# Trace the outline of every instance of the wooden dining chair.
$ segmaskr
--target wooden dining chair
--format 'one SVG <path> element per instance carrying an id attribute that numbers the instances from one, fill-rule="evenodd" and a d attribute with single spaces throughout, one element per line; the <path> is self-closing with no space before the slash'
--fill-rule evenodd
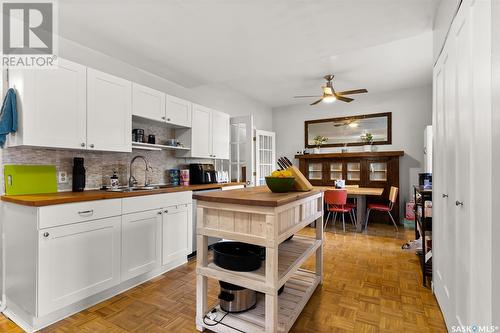
<path id="1" fill-rule="evenodd" d="M 338 189 L 334 190 L 329 190 L 325 191 L 324 196 L 324 200 L 327 206 L 328 215 L 324 225 L 324 229 L 326 228 L 330 215 L 333 213 L 334 226 L 338 212 L 342 214 L 343 231 L 345 232 L 345 213 L 351 213 L 352 213 L 352 208 L 346 205 L 347 199 L 347 190 Z M 355 223 L 351 214 L 350 214 L 351 221 L 354 225 Z"/>
<path id="2" fill-rule="evenodd" d="M 387 212 L 397 232 L 398 228 L 396 223 L 391 213 L 398 196 L 398 190 L 400 190 L 396 187 L 392 187 L 390 188 L 389 199 L 389 203 L 388 205 L 378 204 L 369 204 L 368 206 L 366 218 L 365 223 L 365 230 L 367 229 L 368 219 L 369 221 L 370 212 L 373 210 L 383 212 Z"/>

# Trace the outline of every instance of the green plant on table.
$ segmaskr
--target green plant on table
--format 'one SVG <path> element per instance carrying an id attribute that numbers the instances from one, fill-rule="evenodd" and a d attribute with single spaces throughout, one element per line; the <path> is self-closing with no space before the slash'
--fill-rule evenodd
<path id="1" fill-rule="evenodd" d="M 319 148 L 325 143 L 328 142 L 328 138 L 319 135 L 315 137 L 314 138 L 313 140 L 315 145 Z"/>
<path id="2" fill-rule="evenodd" d="M 366 133 L 360 136 L 362 141 L 365 145 L 369 145 L 373 144 L 373 135 L 370 133 Z"/>

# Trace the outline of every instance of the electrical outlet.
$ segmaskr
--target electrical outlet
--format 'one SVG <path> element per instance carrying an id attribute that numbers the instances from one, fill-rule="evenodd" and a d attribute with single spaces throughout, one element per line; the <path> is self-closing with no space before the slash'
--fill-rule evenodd
<path id="1" fill-rule="evenodd" d="M 58 181 L 60 184 L 64 184 L 68 182 L 67 172 L 63 171 L 60 171 L 58 174 Z"/>

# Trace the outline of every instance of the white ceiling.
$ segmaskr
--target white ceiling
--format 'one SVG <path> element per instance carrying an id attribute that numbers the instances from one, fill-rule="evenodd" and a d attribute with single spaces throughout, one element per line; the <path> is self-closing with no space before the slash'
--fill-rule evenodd
<path id="1" fill-rule="evenodd" d="M 59 2 L 59 33 L 64 37 L 112 56 L 189 88 L 201 85 L 223 85 L 273 107 L 295 103 L 305 103 L 309 100 L 293 100 L 292 95 L 316 94 L 323 83 L 322 75 L 332 73 L 336 75 L 336 90 L 366 88 L 373 93 L 427 84 L 431 82 L 432 57 L 432 23 L 438 0 L 213 0 L 65 0 Z"/>

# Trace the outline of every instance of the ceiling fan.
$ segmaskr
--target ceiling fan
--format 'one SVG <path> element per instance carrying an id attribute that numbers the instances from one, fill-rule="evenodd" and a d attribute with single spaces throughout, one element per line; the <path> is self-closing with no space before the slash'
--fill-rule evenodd
<path id="1" fill-rule="evenodd" d="M 335 75 L 327 75 L 323 77 L 327 82 L 325 86 L 322 86 L 323 94 L 322 96 L 294 96 L 294 98 L 303 98 L 320 97 L 320 99 L 310 104 L 311 105 L 315 105 L 321 102 L 331 103 L 338 100 L 349 103 L 355 100 L 344 95 L 349 95 L 369 92 L 365 89 L 360 89 L 337 92 L 334 90 L 332 81 Z"/>

